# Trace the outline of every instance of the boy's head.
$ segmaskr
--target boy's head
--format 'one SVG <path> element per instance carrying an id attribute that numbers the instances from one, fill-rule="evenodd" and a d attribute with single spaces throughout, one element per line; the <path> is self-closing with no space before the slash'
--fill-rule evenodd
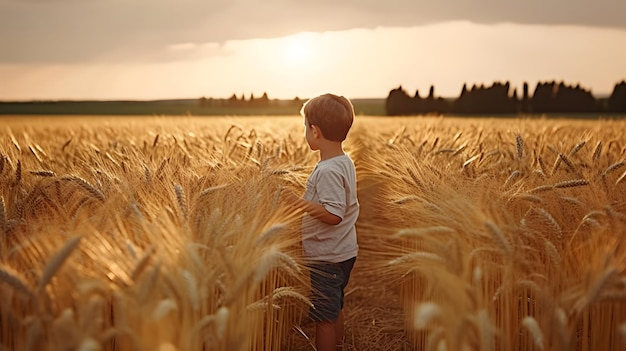
<path id="1" fill-rule="evenodd" d="M 354 117 L 354 109 L 352 103 L 347 98 L 328 93 L 313 98 L 305 102 L 300 112 L 304 116 L 307 127 L 316 126 L 320 131 L 325 139 L 332 141 L 340 142 L 344 141 L 352 125 Z"/>

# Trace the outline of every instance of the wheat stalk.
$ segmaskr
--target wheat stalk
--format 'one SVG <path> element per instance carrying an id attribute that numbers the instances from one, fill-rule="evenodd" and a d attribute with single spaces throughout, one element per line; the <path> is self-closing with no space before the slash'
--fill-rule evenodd
<path id="1" fill-rule="evenodd" d="M 467 145 L 465 142 L 464 144 L 463 144 L 453 152 L 452 156 L 456 156 L 462 152 L 462 151 L 466 149 Z"/>
<path id="2" fill-rule="evenodd" d="M 508 188 L 507 187 L 512 181 L 520 176 L 520 174 L 519 170 L 514 170 L 509 176 L 506 180 L 503 186 L 504 188 Z"/>
<path id="3" fill-rule="evenodd" d="M 21 148 L 19 144 L 12 133 L 10 133 L 10 138 L 13 144 L 13 145 L 18 152 L 21 153 Z"/>
<path id="4" fill-rule="evenodd" d="M 101 202 L 105 202 L 105 197 L 103 193 L 85 180 L 77 176 L 64 176 L 60 180 L 71 182 L 79 185 L 83 189 L 90 195 Z"/>
<path id="5" fill-rule="evenodd" d="M 431 226 L 433 227 L 413 228 L 408 228 L 402 229 L 398 231 L 393 235 L 396 237 L 413 237 L 418 238 L 434 234 L 452 234 L 456 233 L 456 230 L 452 228 L 444 226 Z"/>
<path id="6" fill-rule="evenodd" d="M 533 210 L 537 213 L 540 214 L 543 219 L 547 222 L 552 230 L 557 236 L 559 239 L 563 236 L 561 227 L 551 214 L 543 208 Z"/>
<path id="7" fill-rule="evenodd" d="M 47 177 L 52 177 L 56 176 L 56 173 L 52 171 L 48 170 L 41 170 L 37 171 L 30 171 L 31 174 L 36 176 Z"/>
<path id="8" fill-rule="evenodd" d="M 607 269 L 594 281 L 592 285 L 588 287 L 586 294 L 581 297 L 574 305 L 573 307 L 576 312 L 581 313 L 584 308 L 594 303 L 600 295 L 602 291 L 607 285 L 609 281 L 618 276 L 618 271 L 613 267 Z"/>
<path id="9" fill-rule="evenodd" d="M 66 150 L 64 149 L 72 142 L 72 138 L 70 138 L 62 145 L 61 150 L 62 152 Z"/>
<path id="10" fill-rule="evenodd" d="M 26 351 L 36 351 L 38 346 L 40 346 L 40 342 L 42 335 L 42 327 L 43 323 L 41 318 L 34 318 L 26 323 L 28 328 L 26 334 L 27 339 L 26 342 Z"/>
<path id="11" fill-rule="evenodd" d="M 555 245 L 550 241 L 546 239 L 544 244 L 545 250 L 551 263 L 556 267 L 560 266 L 560 265 L 562 261 L 557 249 Z"/>
<path id="12" fill-rule="evenodd" d="M 299 266 L 295 259 L 289 255 L 283 252 L 279 251 L 277 254 L 279 261 L 285 264 L 287 268 L 293 272 L 298 273 L 301 271 Z"/>
<path id="13" fill-rule="evenodd" d="M 0 236 L 1 234 L 4 238 L 4 235 L 6 235 L 7 227 L 7 222 L 6 207 L 4 199 L 4 198 L 0 193 Z"/>
<path id="14" fill-rule="evenodd" d="M 500 229 L 497 225 L 490 221 L 485 221 L 484 223 L 492 237 L 497 242 L 499 247 L 503 250 L 506 255 L 509 256 L 513 254 L 513 248 L 508 239 L 504 235 Z"/>
<path id="15" fill-rule="evenodd" d="M 256 240 L 256 244 L 259 245 L 263 245 L 271 241 L 280 233 L 284 231 L 287 227 L 288 226 L 284 223 L 277 223 L 272 225 L 266 229 L 260 234 Z"/>
<path id="16" fill-rule="evenodd" d="M 576 179 L 572 180 L 564 181 L 552 185 L 556 188 L 568 188 L 573 187 L 584 186 L 589 185 L 589 181 L 588 181 L 584 179 Z"/>
<path id="17" fill-rule="evenodd" d="M 0 264 L 0 281 L 1 281 L 7 284 L 17 291 L 28 297 L 33 297 L 34 293 L 32 289 L 26 279 L 18 272 L 11 267 Z"/>
<path id="18" fill-rule="evenodd" d="M 473 162 L 481 157 L 481 155 L 475 155 L 467 160 L 463 163 L 462 168 L 465 168 Z"/>
<path id="19" fill-rule="evenodd" d="M 608 167 L 602 172 L 602 176 L 605 176 L 610 173 L 626 165 L 626 160 L 624 160 L 614 163 Z"/>
<path id="20" fill-rule="evenodd" d="M 230 312 L 227 307 L 223 306 L 224 307 L 220 307 L 216 313 L 203 317 L 198 323 L 196 327 L 196 331 L 200 332 L 206 327 L 210 325 L 215 325 L 216 329 L 216 335 L 221 339 L 226 331 L 228 319 L 229 319 Z"/>
<path id="21" fill-rule="evenodd" d="M 626 171 L 622 173 L 620 177 L 616 180 L 615 185 L 619 184 L 626 176 Z"/>
<path id="22" fill-rule="evenodd" d="M 602 141 L 598 141 L 597 145 L 596 146 L 592 155 L 592 161 L 597 162 L 595 161 L 599 160 L 602 150 L 602 145 L 603 147 Z"/>
<path id="23" fill-rule="evenodd" d="M 407 195 L 409 196 L 402 197 L 391 201 L 392 203 L 397 204 L 403 204 L 415 201 L 421 201 L 424 199 L 416 195 Z"/>
<path id="24" fill-rule="evenodd" d="M 568 167 L 573 173 L 577 173 L 577 172 L 576 168 L 571 160 L 565 155 L 561 153 L 559 153 L 558 158 L 562 160 Z"/>
<path id="25" fill-rule="evenodd" d="M 135 266 L 130 276 L 132 280 L 136 282 L 139 277 L 148 266 L 148 262 L 149 263 L 153 253 L 155 251 L 153 246 L 150 247 L 150 248 L 146 250 Z"/>
<path id="26" fill-rule="evenodd" d="M 426 328 L 429 324 L 442 315 L 442 311 L 441 307 L 437 304 L 432 302 L 423 302 L 418 305 L 415 310 L 413 327 L 419 330 Z"/>
<path id="27" fill-rule="evenodd" d="M 230 313 L 229 309 L 226 307 L 220 307 L 216 313 L 215 317 L 216 327 L 216 334 L 218 338 L 222 338 L 225 334 Z"/>
<path id="28" fill-rule="evenodd" d="M 174 188 L 178 205 L 179 208 L 182 214 L 184 219 L 187 219 L 188 215 L 188 209 L 186 197 L 183 190 L 181 185 L 179 184 L 174 184 Z"/>
<path id="29" fill-rule="evenodd" d="M 442 350 L 448 350 L 446 343 L 445 335 L 446 329 L 439 327 L 433 331 L 429 333 L 428 340 L 426 350 L 432 350 L 437 351 Z"/>
<path id="30" fill-rule="evenodd" d="M 182 270 L 182 275 L 187 285 L 188 295 L 191 305 L 194 311 L 199 310 L 200 306 L 200 297 L 198 285 L 194 276 L 192 273 L 186 270 Z"/>
<path id="31" fill-rule="evenodd" d="M 522 325 L 527 328 L 531 335 L 533 339 L 534 344 L 536 345 L 538 349 L 543 350 L 544 348 L 544 339 L 543 334 L 536 320 L 531 316 L 525 316 L 522 321 Z"/>
<path id="32" fill-rule="evenodd" d="M 556 158 L 554 163 L 550 174 L 553 175 L 555 175 L 558 170 L 559 167 L 562 161 L 562 158 L 559 156 L 561 155 L 560 152 Z"/>
<path id="33" fill-rule="evenodd" d="M 547 169 L 543 160 L 541 157 L 538 157 L 537 160 L 540 166 L 541 171 L 543 175 L 548 176 Z"/>
<path id="34" fill-rule="evenodd" d="M 246 306 L 246 310 L 251 311 L 266 311 L 269 305 L 269 303 L 267 300 L 263 299 L 263 300 L 256 301 Z M 272 303 L 271 306 L 273 310 L 277 310 L 281 309 L 281 306 L 277 304 Z"/>
<path id="35" fill-rule="evenodd" d="M 156 286 L 158 281 L 161 274 L 161 263 L 157 262 L 156 264 L 152 266 L 146 274 L 148 275 L 140 285 L 139 293 L 138 291 L 138 296 L 140 300 L 144 300 L 148 298 L 153 291 Z"/>
<path id="36" fill-rule="evenodd" d="M 587 142 L 583 140 L 576 144 L 568 154 L 569 157 L 571 157 L 575 155 L 586 143 Z"/>
<path id="37" fill-rule="evenodd" d="M 396 265 L 403 264 L 409 262 L 422 261 L 430 263 L 428 264 L 437 263 L 445 263 L 446 260 L 442 257 L 436 254 L 428 252 L 415 252 L 413 253 L 407 254 L 399 257 L 388 262 L 387 265 Z"/>
<path id="38" fill-rule="evenodd" d="M 173 298 L 168 298 L 160 301 L 153 311 L 151 316 L 153 321 L 159 321 L 168 314 L 176 310 L 178 310 L 178 306 L 176 302 Z"/>
<path id="39" fill-rule="evenodd" d="M 155 173 L 155 176 L 160 179 L 161 179 L 161 174 L 163 171 L 165 167 L 170 161 L 170 160 L 168 157 L 167 159 L 163 159 L 159 165 Z"/>
<path id="40" fill-rule="evenodd" d="M 520 134 L 516 134 L 516 147 L 518 159 L 520 159 L 521 161 L 523 154 L 523 144 L 524 146 L 523 140 Z"/>
<path id="41" fill-rule="evenodd" d="M 33 147 L 29 145 L 28 148 L 32 155 L 36 158 L 39 163 L 42 163 L 42 161 L 40 157 Z"/>
<path id="42" fill-rule="evenodd" d="M 285 298 L 289 298 L 294 299 L 301 302 L 305 305 L 309 307 L 313 307 L 313 305 L 309 299 L 303 295 L 295 291 L 293 287 L 280 287 L 275 289 L 272 293 L 272 298 L 278 300 Z"/>
<path id="43" fill-rule="evenodd" d="M 288 264 L 293 270 L 298 271 L 299 269 L 294 260 L 290 256 L 286 255 L 279 250 L 273 244 L 261 257 L 254 272 L 253 281 L 254 283 L 258 283 L 264 280 L 267 275 L 270 271 L 275 265 L 277 261 L 280 261 Z"/>
<path id="44" fill-rule="evenodd" d="M 66 241 L 65 245 L 52 256 L 48 261 L 42 273 L 37 290 L 40 291 L 50 282 L 52 278 L 58 271 L 77 247 L 80 243 L 82 236 L 77 236 Z"/>
<path id="45" fill-rule="evenodd" d="M 146 183 L 151 183 L 152 179 L 151 174 L 149 169 L 145 164 L 143 167 L 144 171 L 144 175 Z"/>
<path id="46" fill-rule="evenodd" d="M 22 167 L 21 160 L 18 160 L 17 163 L 15 174 L 15 182 L 16 184 L 20 183 L 20 182 L 22 178 Z"/>

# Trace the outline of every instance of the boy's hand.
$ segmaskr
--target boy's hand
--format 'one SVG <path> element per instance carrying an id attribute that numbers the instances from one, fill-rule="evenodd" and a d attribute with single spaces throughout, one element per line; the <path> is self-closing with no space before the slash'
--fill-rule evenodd
<path id="1" fill-rule="evenodd" d="M 292 190 L 288 189 L 281 189 L 281 197 L 286 203 L 289 207 L 296 210 L 303 211 L 315 218 L 327 224 L 335 225 L 339 224 L 343 219 L 327 211 L 322 204 L 317 204 L 307 201 L 300 197 L 295 194 Z"/>

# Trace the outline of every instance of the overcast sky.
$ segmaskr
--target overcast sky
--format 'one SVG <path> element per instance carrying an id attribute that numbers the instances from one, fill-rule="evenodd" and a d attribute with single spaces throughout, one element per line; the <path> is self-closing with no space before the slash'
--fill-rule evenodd
<path id="1" fill-rule="evenodd" d="M 26 90 L 24 81 L 29 69 L 42 69 L 53 66 L 78 75 L 79 69 L 105 64 L 167 64 L 200 59 L 186 50 L 175 50 L 203 46 L 202 57 L 229 55 L 226 43 L 251 39 L 268 39 L 284 37 L 299 32 L 343 32 L 353 29 L 367 29 L 371 33 L 381 28 L 416 28 L 446 23 L 467 23 L 495 28 L 499 25 L 510 24 L 520 28 L 540 28 L 567 27 L 604 33 L 608 30 L 618 41 L 626 31 L 626 0 L 527 0 L 523 1 L 503 0 L 441 0 L 435 1 L 385 0 L 304 1 L 272 0 L 210 0 L 0 0 L 0 72 L 12 78 L 8 83 Z M 6 87 L 0 91 L 0 99 L 19 97 Z M 623 79 L 624 69 L 615 71 L 615 80 Z M 584 43 L 592 49 L 594 43 Z M 404 46 L 412 43 L 397 43 Z M 616 48 L 616 55 L 622 53 Z"/>

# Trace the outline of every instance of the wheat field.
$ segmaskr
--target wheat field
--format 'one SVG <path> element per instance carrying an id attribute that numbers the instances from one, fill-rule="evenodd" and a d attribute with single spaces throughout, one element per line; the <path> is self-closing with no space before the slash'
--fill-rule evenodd
<path id="1" fill-rule="evenodd" d="M 0 135 L 0 350 L 313 350 L 314 327 L 308 320 L 308 273 L 300 256 L 299 215 L 280 196 L 284 188 L 303 193 L 307 177 L 318 159 L 305 143 L 301 117 L 84 117 L 4 117 Z M 357 225 L 360 250 L 346 296 L 346 350 L 620 350 L 626 347 L 626 159 L 625 120 L 509 119 L 434 117 L 394 118 L 358 116 L 344 146 L 356 164 L 361 212 Z"/>

